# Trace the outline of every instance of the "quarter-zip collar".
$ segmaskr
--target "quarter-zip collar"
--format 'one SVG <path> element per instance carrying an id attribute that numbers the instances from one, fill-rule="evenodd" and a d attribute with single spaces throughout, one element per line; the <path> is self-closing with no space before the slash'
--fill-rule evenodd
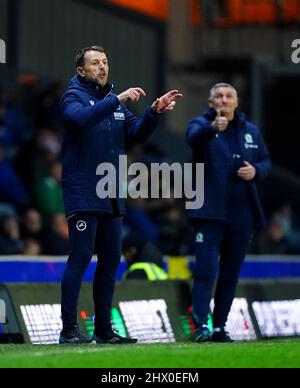
<path id="1" fill-rule="evenodd" d="M 102 86 L 96 82 L 88 80 L 85 78 L 77 74 L 71 79 L 68 85 L 68 89 L 77 89 L 88 93 L 92 96 L 97 98 L 98 99 L 102 99 L 108 96 L 112 91 L 114 87 L 115 86 L 111 83 L 109 81 L 106 85 Z"/>

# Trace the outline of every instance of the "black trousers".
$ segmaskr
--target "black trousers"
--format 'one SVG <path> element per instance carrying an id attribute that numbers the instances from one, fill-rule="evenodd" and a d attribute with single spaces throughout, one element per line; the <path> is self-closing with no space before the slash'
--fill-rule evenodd
<path id="1" fill-rule="evenodd" d="M 233 301 L 241 267 L 243 263 L 249 242 L 253 232 L 253 220 L 250 213 L 245 212 L 235 221 L 229 221 L 225 222 L 217 221 L 200 221 L 195 224 L 195 252 L 196 260 L 192 295 L 193 301 L 193 313 L 197 327 L 207 323 L 207 319 L 210 308 L 210 303 L 215 279 L 218 273 L 214 300 L 213 323 L 214 327 L 224 327 Z"/>
<path id="2" fill-rule="evenodd" d="M 78 213 L 68 220 L 71 248 L 61 285 L 61 300 L 63 328 L 71 328 L 77 324 L 77 309 L 80 290 L 83 276 L 92 258 L 95 251 L 97 255 L 98 261 L 94 276 L 93 285 L 93 297 L 95 309 L 95 330 L 96 334 L 101 334 L 111 328 L 111 310 L 115 284 L 115 276 L 121 257 L 121 242 L 122 218 L 103 213 Z"/>

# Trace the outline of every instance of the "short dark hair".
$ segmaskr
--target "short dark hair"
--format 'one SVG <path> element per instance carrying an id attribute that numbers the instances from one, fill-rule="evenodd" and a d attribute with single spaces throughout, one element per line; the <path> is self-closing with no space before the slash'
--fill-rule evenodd
<path id="1" fill-rule="evenodd" d="M 97 51 L 103 53 L 105 52 L 103 47 L 99 46 L 89 46 L 80 50 L 76 56 L 75 60 L 76 68 L 79 67 L 83 67 L 84 65 L 84 57 L 86 52 L 91 51 Z"/>

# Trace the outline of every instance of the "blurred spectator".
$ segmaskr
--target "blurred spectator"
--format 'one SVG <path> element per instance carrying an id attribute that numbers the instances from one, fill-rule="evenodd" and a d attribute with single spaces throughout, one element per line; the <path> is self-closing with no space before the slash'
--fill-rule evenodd
<path id="1" fill-rule="evenodd" d="M 28 204 L 28 197 L 25 188 L 12 167 L 5 159 L 5 152 L 4 148 L 0 144 L 0 202 L 5 202 L 10 204 L 14 206 L 18 209 L 22 209 L 26 205 Z"/>
<path id="2" fill-rule="evenodd" d="M 147 205 L 147 201 L 143 198 L 139 198 L 132 201 L 128 201 L 127 205 L 126 214 L 124 217 L 124 224 L 134 231 L 140 233 L 143 238 L 150 241 L 154 244 L 156 242 L 159 234 L 159 230 L 158 226 L 152 221 L 149 215 L 146 210 Z"/>
<path id="3" fill-rule="evenodd" d="M 65 218 L 63 214 L 56 214 L 52 216 L 52 217 L 48 226 L 45 230 L 43 236 L 43 247 L 42 252 L 46 255 L 68 255 L 69 251 L 68 226 Z"/>
<path id="4" fill-rule="evenodd" d="M 50 127 L 44 127 L 38 132 L 37 141 L 37 150 L 39 151 L 40 155 L 46 162 L 50 163 L 58 159 L 60 156 L 62 145 L 62 138 L 60 133 Z"/>
<path id="5" fill-rule="evenodd" d="M 291 206 L 289 203 L 285 203 L 274 214 L 273 218 L 280 224 L 283 230 L 283 233 L 286 239 L 289 246 L 290 253 L 300 254 L 300 229 L 296 225 L 293 215 L 293 211 Z"/>
<path id="6" fill-rule="evenodd" d="M 23 243 L 20 239 L 20 235 L 18 223 L 16 217 L 12 216 L 8 216 L 0 219 L 0 255 L 6 255 L 21 254 L 23 247 Z"/>
<path id="7" fill-rule="evenodd" d="M 280 223 L 283 229 L 283 232 L 285 236 L 289 236 L 292 232 L 294 226 L 294 222 L 292 218 L 292 209 L 290 204 L 286 203 L 282 205 L 283 206 L 276 211 L 275 211 L 273 219 L 274 218 L 279 223 Z"/>
<path id="8" fill-rule="evenodd" d="M 144 240 L 141 236 L 135 233 L 130 233 L 123 239 L 122 246 L 122 252 L 125 260 L 128 266 L 128 270 L 124 273 L 124 279 L 146 279 L 151 281 L 156 280 L 167 280 L 167 273 L 163 269 L 163 258 L 162 253 L 158 250 L 156 246 L 149 241 Z"/>
<path id="9" fill-rule="evenodd" d="M 35 239 L 39 241 L 41 237 L 42 225 L 41 221 L 41 217 L 38 211 L 32 208 L 26 210 L 22 217 L 20 227 L 22 239 L 26 239 L 28 238 Z"/>
<path id="10" fill-rule="evenodd" d="M 37 122 L 38 126 L 52 126 L 58 128 L 62 130 L 63 126 L 63 122 L 62 117 L 60 106 L 60 98 L 63 92 L 63 84 L 59 81 L 55 81 L 42 88 L 38 95 L 37 102 Z"/>
<path id="11" fill-rule="evenodd" d="M 285 254 L 289 253 L 288 250 L 288 244 L 286 239 L 284 235 L 284 231 L 282 226 L 276 219 L 272 219 L 266 230 L 262 233 L 253 241 L 252 246 L 249 253 L 258 254 Z"/>
<path id="12" fill-rule="evenodd" d="M 8 157 L 10 158 L 14 155 L 16 146 L 22 143 L 26 138 L 27 132 L 25 124 L 22 119 L 21 115 L 13 105 L 12 101 L 9 101 L 9 99 L 4 97 L 3 88 L 0 84 L 0 142 L 5 148 L 7 152 Z"/>
<path id="13" fill-rule="evenodd" d="M 0 201 L 0 218 L 1 218 L 5 216 L 15 216 L 17 215 L 16 210 L 12 205 L 5 203 L 1 203 Z"/>
<path id="14" fill-rule="evenodd" d="M 19 151 L 15 163 L 16 170 L 27 188 L 32 188 L 38 180 L 48 175 L 49 167 L 60 158 L 62 143 L 62 139 L 60 133 L 56 132 L 54 129 L 46 127 L 39 130 L 32 139 L 23 145 Z M 32 191 L 31 195 L 35 195 Z"/>
<path id="15" fill-rule="evenodd" d="M 179 203 L 175 202 L 173 207 L 167 209 L 161 213 L 160 228 L 160 233 L 158 242 L 158 246 L 165 255 L 185 255 L 193 253 L 193 245 L 194 243 L 192 226 L 188 223 L 186 218 Z"/>
<path id="16" fill-rule="evenodd" d="M 29 141 L 31 139 L 34 130 L 37 126 L 36 121 L 37 123 L 37 104 L 38 100 L 37 91 L 38 79 L 36 75 L 29 73 L 20 73 L 17 79 L 17 82 L 15 86 L 13 86 L 14 94 L 14 99 L 16 102 L 28 129 L 28 132 L 26 136 L 26 141 Z"/>
<path id="17" fill-rule="evenodd" d="M 32 238 L 26 238 L 24 242 L 24 247 L 22 253 L 24 255 L 33 256 L 37 256 L 41 254 L 41 247 L 40 243 Z"/>
<path id="18" fill-rule="evenodd" d="M 55 214 L 64 212 L 64 207 L 62 194 L 61 183 L 61 174 L 62 168 L 60 162 L 56 161 L 51 166 L 49 169 L 49 175 L 41 179 L 37 182 L 35 194 L 38 207 L 42 214 L 43 218 L 47 221 Z"/>

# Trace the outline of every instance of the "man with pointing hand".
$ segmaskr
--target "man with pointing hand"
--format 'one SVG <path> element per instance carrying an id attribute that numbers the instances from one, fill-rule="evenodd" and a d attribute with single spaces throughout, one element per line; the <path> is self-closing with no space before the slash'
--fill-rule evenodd
<path id="1" fill-rule="evenodd" d="M 61 108 L 64 120 L 65 130 L 62 182 L 66 215 L 68 220 L 70 243 L 70 253 L 61 286 L 61 307 L 63 327 L 59 339 L 60 344 L 78 344 L 91 342 L 80 331 L 77 322 L 77 308 L 82 279 L 94 253 L 97 253 L 98 260 L 93 283 L 93 297 L 95 309 L 95 328 L 92 340 L 99 344 L 120 344 L 135 343 L 137 339 L 122 337 L 113 331 L 111 325 L 111 311 L 115 282 L 115 276 L 121 257 L 121 227 L 122 217 L 125 213 L 123 198 L 98 198 L 96 189 L 99 178 L 96 174 L 97 168 L 101 163 L 111 163 L 119 176 L 119 155 L 124 154 L 124 142 L 129 138 L 138 142 L 144 142 L 151 136 L 159 121 L 160 114 L 174 110 L 177 99 L 183 96 L 175 89 L 154 101 L 141 118 L 134 116 L 127 108 L 125 103 L 130 101 L 135 103 L 147 94 L 141 87 L 133 87 L 117 95 L 112 93 L 113 85 L 108 81 L 109 71 L 108 61 L 104 49 L 98 46 L 92 46 L 81 49 L 76 58 L 76 74 L 71 80 L 61 100 Z M 118 187 L 119 178 L 117 175 L 115 183 Z M 119 186 L 115 191 L 119 194 Z"/>
<path id="2" fill-rule="evenodd" d="M 258 196 L 256 184 L 267 176 L 271 166 L 267 149 L 259 129 L 238 110 L 238 97 L 236 89 L 228 83 L 218 83 L 211 88 L 209 99 L 209 110 L 203 115 L 197 117 L 190 122 L 186 133 L 187 141 L 193 151 L 193 162 L 198 163 L 204 163 L 204 204 L 202 208 L 188 211 L 188 215 L 195 228 L 195 251 L 196 261 L 194 273 L 193 294 L 193 314 L 196 325 L 195 342 L 228 342 L 232 341 L 225 329 L 226 323 L 234 297 L 240 271 L 253 230 L 261 229 L 264 225 L 264 217 Z M 218 272 L 218 276 L 214 296 L 213 323 L 213 333 L 209 329 L 207 323 L 214 281 Z"/>

